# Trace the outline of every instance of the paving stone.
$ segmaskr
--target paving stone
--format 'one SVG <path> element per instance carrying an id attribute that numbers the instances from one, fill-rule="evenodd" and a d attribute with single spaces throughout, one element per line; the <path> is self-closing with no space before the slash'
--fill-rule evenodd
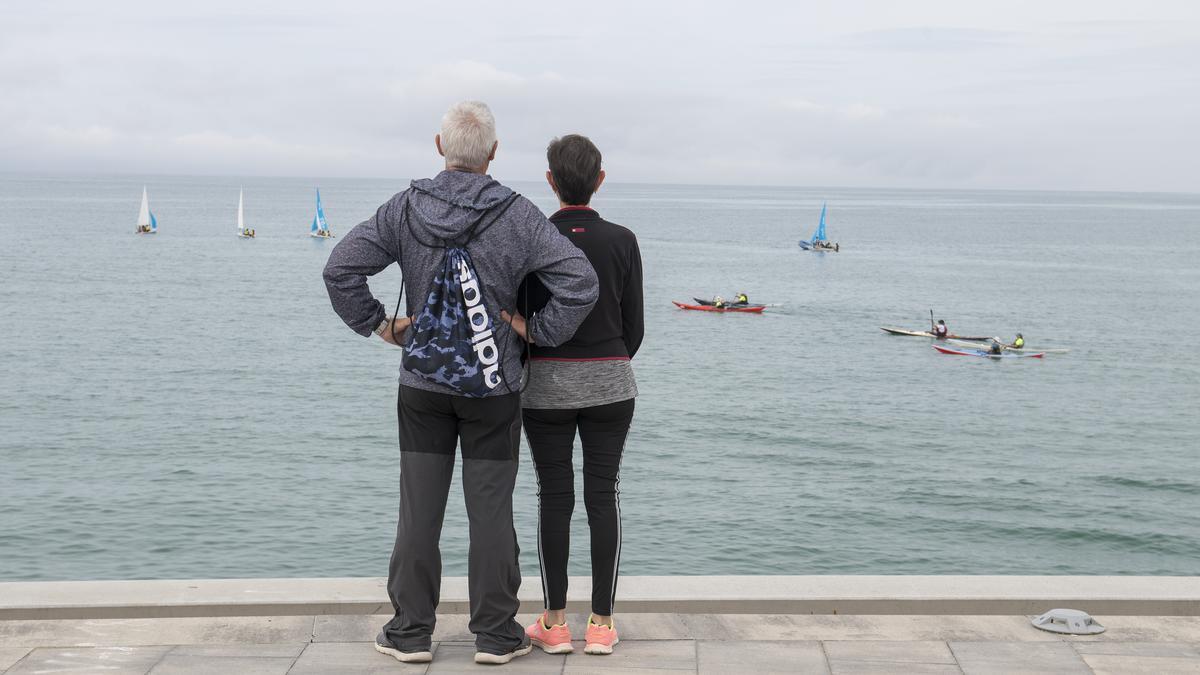
<path id="1" fill-rule="evenodd" d="M 1043 673 L 1050 675 L 1065 675 L 1071 673 L 1090 673 L 1091 671 L 1081 658 L 1066 642 L 950 642 L 950 647 L 962 671 L 967 675 L 1007 675 L 1018 672 L 1027 675 Z"/>
<path id="2" fill-rule="evenodd" d="M 938 641 L 824 641 L 824 648 L 832 665 L 835 661 L 849 661 L 882 662 L 898 664 L 918 663 L 937 664 L 956 664 L 955 658 L 946 643 Z"/>
<path id="3" fill-rule="evenodd" d="M 331 642 L 309 644 L 290 671 L 288 675 L 326 675 L 332 673 L 354 673 L 358 675 L 420 675 L 426 672 L 429 664 L 411 664 L 401 663 L 392 657 L 377 652 L 370 643 L 358 642 L 337 643 Z"/>
<path id="4" fill-rule="evenodd" d="M 1033 628 L 1027 618 L 1018 616 L 835 615 L 680 615 L 691 638 L 706 640 L 868 640 L 893 641 L 983 641 L 988 640 L 1057 642 L 1061 637 Z"/>
<path id="5" fill-rule="evenodd" d="M 313 617 L 292 617 L 161 618 L 152 619 L 54 620 L 16 621 L 0 621 L 0 643 L 7 647 L 26 646 L 30 647 L 105 646 L 137 645 L 158 646 L 195 644 L 268 643 L 303 643 L 311 640 Z"/>
<path id="6" fill-rule="evenodd" d="M 751 672 L 758 674 L 791 673 L 817 674 L 830 672 L 825 655 L 819 642 L 810 641 L 701 641 L 697 643 L 698 649 L 698 672 L 702 675 L 713 675 Z"/>
<path id="7" fill-rule="evenodd" d="M 688 626 L 681 615 L 671 614 L 645 613 L 647 614 L 628 614 L 616 616 L 614 620 L 620 640 L 688 640 L 692 639 Z M 585 636 L 587 616 L 583 616 L 579 622 L 571 625 L 573 629 L 578 626 L 578 635 L 581 639 Z"/>
<path id="8" fill-rule="evenodd" d="M 356 616 L 352 615 L 315 616 L 313 642 L 370 642 L 374 640 L 385 623 L 392 618 L 391 615 Z M 469 620 L 467 615 L 450 614 L 439 616 L 432 639 L 436 642 L 455 641 L 466 641 L 473 642 L 474 637 L 467 628 Z"/>
<path id="9" fill-rule="evenodd" d="M 32 650 L 32 647 L 0 647 L 0 673 L 17 662 Z"/>
<path id="10" fill-rule="evenodd" d="M 1033 628 L 1025 617 L 1016 616 L 964 615 L 847 615 L 843 616 L 794 616 L 793 620 L 802 635 L 825 641 L 859 640 L 900 641 L 1034 641 L 1054 642 L 1061 640 L 1058 636 Z"/>
<path id="11" fill-rule="evenodd" d="M 1147 656 L 1154 657 L 1185 657 L 1200 658 L 1200 645 L 1185 643 L 1163 642 L 1071 642 L 1073 647 L 1078 654 L 1085 655 Z"/>
<path id="12" fill-rule="evenodd" d="M 901 664 L 878 661 L 831 661 L 832 675 L 894 675 L 899 672 L 908 675 L 961 675 L 963 671 L 954 664 L 905 663 Z"/>
<path id="13" fill-rule="evenodd" d="M 21 675 L 39 673 L 69 673 L 73 674 L 100 673 L 107 675 L 143 675 L 169 652 L 169 647 L 111 647 L 36 648 L 8 671 L 5 675 Z"/>
<path id="14" fill-rule="evenodd" d="M 234 672 L 240 675 L 286 675 L 294 662 L 295 657 L 217 656 L 176 654 L 172 652 L 167 654 L 149 671 L 150 675 L 227 675 Z"/>
<path id="15" fill-rule="evenodd" d="M 1106 627 L 1106 632 L 1091 636 L 1073 636 L 1069 638 L 1072 642 L 1190 642 L 1195 643 L 1200 642 L 1200 616 L 1176 616 L 1158 617 L 1136 616 L 1102 616 L 1097 618 L 1100 623 Z"/>
<path id="16" fill-rule="evenodd" d="M 852 675 L 903 672 L 907 675 L 926 674 L 956 674 L 961 673 L 949 648 L 944 642 L 936 641 L 827 641 L 823 643 L 833 675 Z"/>
<path id="17" fill-rule="evenodd" d="M 699 640 L 729 640 L 733 641 L 756 640 L 783 640 L 810 639 L 802 635 L 794 618 L 790 615 L 708 615 L 680 615 L 690 637 Z"/>
<path id="18" fill-rule="evenodd" d="M 1200 658 L 1192 657 L 1156 657 L 1121 655 L 1083 655 L 1083 659 L 1096 675 L 1133 675 L 1137 674 L 1154 675 L 1195 675 L 1200 672 Z"/>
<path id="19" fill-rule="evenodd" d="M 479 673 L 486 672 L 497 673 L 497 666 L 474 664 L 475 646 L 469 643 L 440 643 L 434 654 L 434 660 L 427 671 L 430 675 L 456 673 Z M 535 647 L 530 654 L 515 659 L 501 668 L 514 673 L 549 674 L 557 674 L 562 672 L 564 656 L 546 654 Z"/>
<path id="20" fill-rule="evenodd" d="M 385 622 L 391 618 L 390 616 L 360 615 L 322 615 L 314 617 L 313 638 L 313 643 L 324 642 L 368 642 L 373 641 Z"/>
<path id="21" fill-rule="evenodd" d="M 309 643 L 279 643 L 277 644 L 240 644 L 182 645 L 174 648 L 168 653 L 172 656 L 227 657 L 286 658 L 296 659 Z"/>
<path id="22" fill-rule="evenodd" d="M 580 649 L 568 656 L 562 672 L 566 675 L 581 675 L 592 673 L 634 672 L 641 673 L 666 672 L 696 672 L 697 666 L 696 658 L 697 648 L 693 640 L 641 641 L 621 641 L 614 648 L 614 652 L 609 655 L 587 655 Z"/>

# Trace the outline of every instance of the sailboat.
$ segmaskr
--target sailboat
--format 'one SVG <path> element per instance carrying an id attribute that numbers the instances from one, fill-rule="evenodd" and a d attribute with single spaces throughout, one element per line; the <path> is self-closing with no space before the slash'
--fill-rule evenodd
<path id="1" fill-rule="evenodd" d="M 147 191 L 144 185 L 140 209 L 136 225 L 136 233 L 141 234 L 155 234 L 157 231 L 157 222 L 156 218 L 149 208 Z"/>
<path id="2" fill-rule="evenodd" d="M 316 198 L 316 213 L 311 225 L 310 236 L 317 238 L 333 238 L 334 236 L 330 230 L 324 214 L 319 189 L 317 189 Z"/>
<path id="3" fill-rule="evenodd" d="M 240 189 L 239 194 L 239 201 L 237 215 L 237 226 L 238 236 L 242 238 L 255 238 L 255 230 L 253 229 L 246 228 L 244 224 L 243 205 L 243 190 Z"/>
<path id="4" fill-rule="evenodd" d="M 826 236 L 826 204 L 823 202 L 822 210 L 818 227 L 814 234 L 810 240 L 799 240 L 799 246 L 804 250 L 809 250 L 826 252 L 839 252 L 840 246 L 836 243 L 830 243 Z"/>

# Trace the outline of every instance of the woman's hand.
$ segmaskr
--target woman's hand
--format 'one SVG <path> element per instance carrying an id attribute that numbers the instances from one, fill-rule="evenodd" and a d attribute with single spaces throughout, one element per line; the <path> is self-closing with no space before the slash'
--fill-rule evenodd
<path id="1" fill-rule="evenodd" d="M 524 340 L 532 344 L 533 340 L 528 331 L 528 327 L 526 319 L 519 312 L 515 315 L 511 315 L 506 311 L 502 309 L 501 316 L 502 320 L 509 324 L 518 335 Z"/>
<path id="2" fill-rule="evenodd" d="M 385 327 L 380 336 L 384 341 L 396 346 L 403 346 L 404 337 L 404 333 L 412 323 L 411 317 L 403 317 L 401 318 L 392 318 L 390 326 Z"/>

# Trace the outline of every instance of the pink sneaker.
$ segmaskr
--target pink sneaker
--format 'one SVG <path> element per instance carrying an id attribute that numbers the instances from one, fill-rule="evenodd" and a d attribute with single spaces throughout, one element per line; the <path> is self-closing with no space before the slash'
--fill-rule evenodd
<path id="1" fill-rule="evenodd" d="M 593 618 L 589 617 L 586 636 L 585 654 L 603 655 L 612 654 L 613 646 L 619 642 L 618 636 L 614 626 L 599 625 L 593 622 Z"/>
<path id="2" fill-rule="evenodd" d="M 546 626 L 546 614 L 544 613 L 534 623 L 526 628 L 526 633 L 533 644 L 543 649 L 546 654 L 564 654 L 573 652 L 569 628 L 566 623 L 553 626 Z"/>

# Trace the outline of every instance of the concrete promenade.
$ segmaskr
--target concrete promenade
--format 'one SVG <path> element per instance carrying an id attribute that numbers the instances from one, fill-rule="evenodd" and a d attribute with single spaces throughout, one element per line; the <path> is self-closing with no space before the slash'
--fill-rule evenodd
<path id="1" fill-rule="evenodd" d="M 583 655 L 581 642 L 572 656 L 549 656 L 537 651 L 499 669 L 516 673 L 769 673 L 1200 673 L 1200 580 L 1195 578 L 1065 577 L 629 577 L 617 609 L 621 641 L 612 657 Z M 379 579 L 298 580 L 0 583 L 0 671 L 7 673 L 268 673 L 481 672 L 498 668 L 474 665 L 472 640 L 464 613 L 465 585 L 461 579 L 447 579 L 432 665 L 408 666 L 373 651 L 370 642 L 388 616 Z M 1092 612 L 1109 630 L 1093 637 L 1059 636 L 1029 626 L 1029 615 L 1064 605 Z M 532 621 L 540 607 L 523 589 L 523 623 Z M 572 608 L 587 595 L 587 579 L 572 579 Z M 586 613 L 571 616 L 572 632 L 581 637 Z M 765 601 L 777 611 L 755 613 L 752 606 Z M 1096 609 L 1106 606 L 1120 611 L 1109 615 Z M 869 612 L 843 612 L 846 607 L 866 608 Z M 1016 603 L 1030 611 L 1005 611 Z"/>

